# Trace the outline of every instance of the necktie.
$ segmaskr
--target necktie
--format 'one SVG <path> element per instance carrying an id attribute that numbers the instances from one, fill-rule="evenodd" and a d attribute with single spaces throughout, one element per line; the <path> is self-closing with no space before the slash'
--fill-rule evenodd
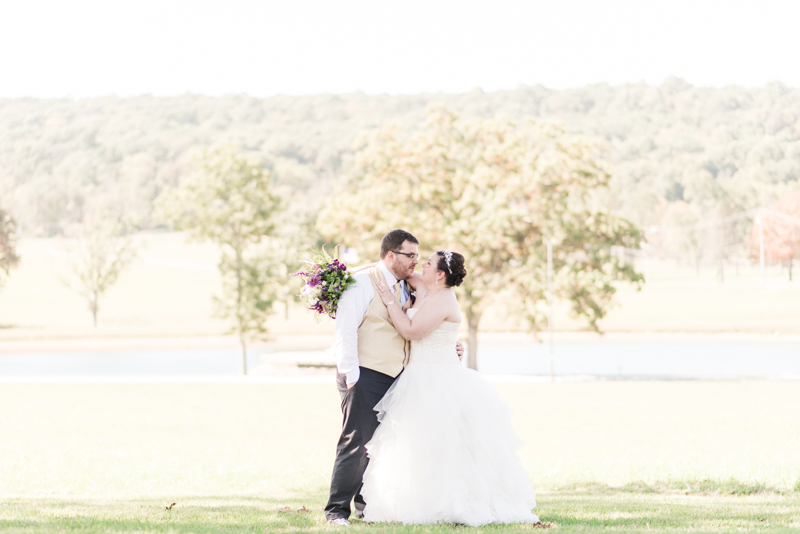
<path id="1" fill-rule="evenodd" d="M 402 308 L 403 301 L 402 297 L 403 297 L 402 287 L 400 282 L 398 281 L 393 287 L 394 291 L 394 295 L 395 299 L 401 306 Z"/>

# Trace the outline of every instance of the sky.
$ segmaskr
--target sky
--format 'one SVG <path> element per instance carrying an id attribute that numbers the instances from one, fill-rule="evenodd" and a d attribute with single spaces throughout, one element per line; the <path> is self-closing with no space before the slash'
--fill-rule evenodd
<path id="1" fill-rule="evenodd" d="M 243 93 L 258 96 L 362 92 L 369 94 L 462 93 L 480 88 L 486 92 L 540 84 L 557 90 L 605 82 L 613 85 L 642 82 L 657 86 L 670 76 L 678 76 L 697 86 L 762 86 L 775 80 L 797 88 L 800 84 L 800 0 L 721 1 L 677 0 L 436 1 L 264 0 L 0 0 L 0 98 L 31 97 L 47 98 L 184 94 L 188 92 L 218 96 Z"/>

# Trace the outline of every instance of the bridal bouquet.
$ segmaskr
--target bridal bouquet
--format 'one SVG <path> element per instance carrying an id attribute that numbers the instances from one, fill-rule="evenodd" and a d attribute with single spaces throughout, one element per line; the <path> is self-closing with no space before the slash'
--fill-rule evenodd
<path id="1" fill-rule="evenodd" d="M 303 277 L 304 285 L 300 296 L 306 299 L 309 305 L 308 309 L 316 311 L 318 321 L 323 314 L 335 319 L 339 300 L 344 291 L 355 282 L 353 275 L 347 271 L 347 266 L 340 262 L 338 258 L 338 245 L 332 256 L 327 253 L 323 246 L 321 250 L 314 255 L 311 261 L 303 261 L 310 266 L 291 275 Z"/>

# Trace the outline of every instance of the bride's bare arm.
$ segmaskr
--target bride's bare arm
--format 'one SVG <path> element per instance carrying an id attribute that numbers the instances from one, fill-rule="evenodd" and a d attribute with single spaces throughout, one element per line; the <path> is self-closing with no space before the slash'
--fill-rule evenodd
<path id="1" fill-rule="evenodd" d="M 449 300 L 450 296 L 439 294 L 434 296 L 435 301 L 429 302 L 417 311 L 412 320 L 408 318 L 385 284 L 378 282 L 378 292 L 387 309 L 393 324 L 399 333 L 407 340 L 411 341 L 421 339 L 431 332 L 453 313 L 452 304 Z"/>
<path id="2" fill-rule="evenodd" d="M 408 286 L 412 289 L 416 291 L 424 290 L 425 288 L 422 282 L 422 274 L 415 272 L 410 278 L 406 279 Z"/>

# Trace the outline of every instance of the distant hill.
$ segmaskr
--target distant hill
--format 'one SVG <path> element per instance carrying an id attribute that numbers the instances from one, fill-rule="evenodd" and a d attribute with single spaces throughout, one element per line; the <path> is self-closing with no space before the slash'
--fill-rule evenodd
<path id="1" fill-rule="evenodd" d="M 800 90 L 776 82 L 761 88 L 699 88 L 673 77 L 658 87 L 636 84 L 616 86 L 601 84 L 570 90 L 552 90 L 539 86 L 490 93 L 428 94 L 399 96 L 355 94 L 257 98 L 242 95 L 219 98 L 188 94 L 178 97 L 97 98 L 76 100 L 0 99 L 0 203 L 19 219 L 26 234 L 53 235 L 82 220 L 87 206 L 99 198 L 112 199 L 123 211 L 140 219 L 144 227 L 152 226 L 152 202 L 165 184 L 174 183 L 185 169 L 182 159 L 194 149 L 226 139 L 261 153 L 277 182 L 294 190 L 299 197 L 324 195 L 345 171 L 355 138 L 391 120 L 410 130 L 419 125 L 429 104 L 442 102 L 466 118 L 499 116 L 520 119 L 527 117 L 563 122 L 568 132 L 605 141 L 614 176 L 610 190 L 600 201 L 642 225 L 660 224 L 671 203 L 684 199 L 702 215 L 721 203 L 728 212 L 767 203 L 785 189 L 800 188 Z"/>

